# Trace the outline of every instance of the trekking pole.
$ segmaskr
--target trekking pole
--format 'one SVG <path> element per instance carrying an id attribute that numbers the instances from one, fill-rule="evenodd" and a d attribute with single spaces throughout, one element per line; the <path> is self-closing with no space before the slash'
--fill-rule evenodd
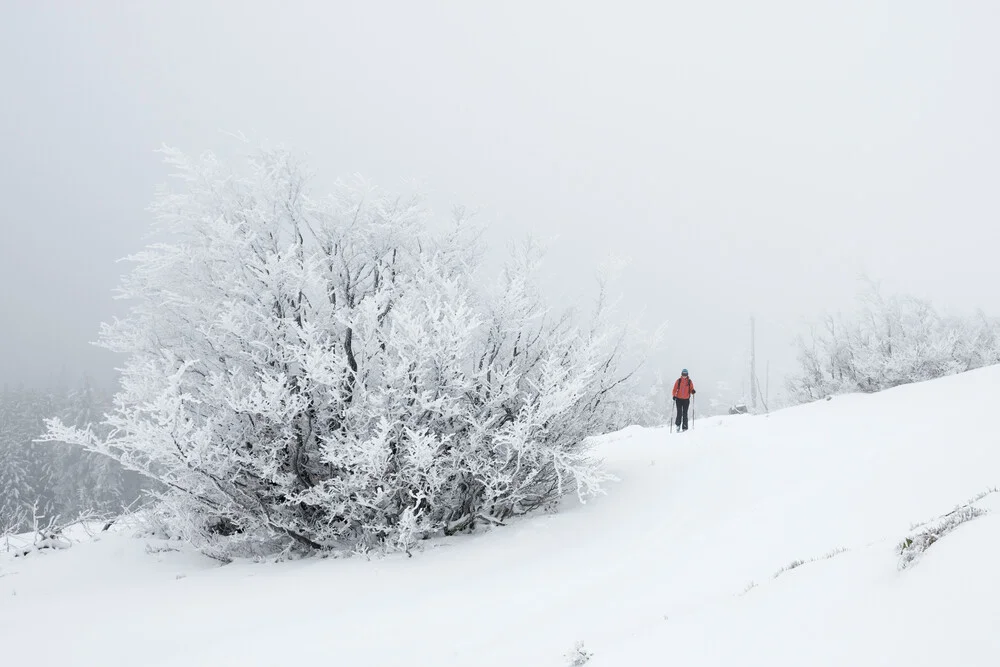
<path id="1" fill-rule="evenodd" d="M 674 419 L 674 411 L 676 406 L 676 402 L 672 398 L 671 405 L 670 417 L 669 428 L 669 433 L 671 434 L 673 433 Z"/>
<path id="2" fill-rule="evenodd" d="M 691 410 L 690 423 L 689 427 L 692 431 L 695 418 L 695 413 L 694 408 L 695 402 L 694 393 L 691 396 L 691 406 L 690 404 Z"/>

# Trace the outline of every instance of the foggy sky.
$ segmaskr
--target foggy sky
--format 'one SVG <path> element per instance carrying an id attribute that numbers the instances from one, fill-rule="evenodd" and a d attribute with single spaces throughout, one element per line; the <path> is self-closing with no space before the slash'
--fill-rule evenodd
<path id="1" fill-rule="evenodd" d="M 110 292 L 127 266 L 115 261 L 143 244 L 149 220 L 144 208 L 167 173 L 153 151 L 164 142 L 190 152 L 228 149 L 227 130 L 305 151 L 320 183 L 358 172 L 390 190 L 414 179 L 444 212 L 452 202 L 478 208 L 496 244 L 531 233 L 554 240 L 549 258 L 553 292 L 569 297 L 590 293 L 596 268 L 610 254 L 631 259 L 623 277 L 624 306 L 648 323 L 669 319 L 668 347 L 651 363 L 670 379 L 685 365 L 703 388 L 721 380 L 740 386 L 747 349 L 747 319 L 756 314 L 759 372 L 771 361 L 772 385 L 794 365 L 793 338 L 806 318 L 849 305 L 862 272 L 959 312 L 979 307 L 1000 315 L 999 224 L 1000 128 L 1000 9 L 995 2 L 734 0 L 709 2 L 194 2 L 146 3 L 7 0 L 0 5 L 0 314 L 0 383 L 46 383 L 62 370 L 108 377 L 115 357 L 90 345 L 101 322 L 121 310 Z"/>

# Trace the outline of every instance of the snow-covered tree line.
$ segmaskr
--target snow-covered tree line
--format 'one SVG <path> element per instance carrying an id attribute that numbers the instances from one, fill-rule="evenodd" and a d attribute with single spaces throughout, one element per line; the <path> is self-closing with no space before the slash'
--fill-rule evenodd
<path id="1" fill-rule="evenodd" d="M 160 190 L 151 209 L 163 241 L 133 256 L 134 269 L 121 286 L 121 297 L 131 300 L 131 315 L 102 329 L 101 344 L 127 356 L 115 405 L 104 420 L 105 435 L 51 420 L 47 437 L 101 453 L 162 484 L 157 503 L 171 532 L 218 554 L 299 545 L 312 549 L 409 548 L 417 539 L 497 523 L 547 505 L 566 493 L 594 494 L 604 476 L 584 445 L 586 437 L 623 426 L 636 407 L 629 394 L 629 369 L 623 367 L 624 333 L 610 323 L 603 291 L 590 313 L 562 312 L 543 303 L 534 274 L 540 256 L 530 244 L 514 254 L 499 279 L 483 280 L 479 238 L 460 213 L 445 232 L 435 232 L 419 200 L 394 197 L 369 187 L 341 185 L 331 197 L 311 196 L 305 170 L 293 155 L 282 150 L 261 150 L 236 170 L 209 154 L 194 159 L 167 149 L 179 188 Z"/>
<path id="2" fill-rule="evenodd" d="M 852 392 L 875 392 L 903 384 L 945 376 L 989 365 L 1000 363 L 1000 320 L 979 313 L 971 317 L 941 316 L 927 301 L 907 295 L 884 296 L 876 284 L 869 282 L 859 295 L 857 308 L 850 314 L 826 317 L 822 324 L 814 326 L 810 336 L 798 339 L 801 371 L 788 381 L 789 394 L 794 401 L 805 402 L 836 394 Z"/>
<path id="3" fill-rule="evenodd" d="M 0 392 L 0 532 L 29 530 L 36 521 L 43 525 L 50 521 L 69 521 L 85 514 L 114 515 L 138 498 L 142 478 L 126 471 L 115 461 L 72 446 L 34 442 L 45 430 L 44 420 L 57 413 L 67 423 L 82 427 L 98 420 L 110 404 L 111 392 L 102 392 L 86 382 L 76 389 L 5 389 Z"/>

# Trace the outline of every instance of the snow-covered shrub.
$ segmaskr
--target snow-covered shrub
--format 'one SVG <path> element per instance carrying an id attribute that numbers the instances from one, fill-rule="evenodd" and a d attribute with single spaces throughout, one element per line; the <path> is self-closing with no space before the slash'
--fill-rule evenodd
<path id="1" fill-rule="evenodd" d="M 900 555 L 899 564 L 899 569 L 905 569 L 914 563 L 921 554 L 945 535 L 953 531 L 960 525 L 988 512 L 974 504 L 986 496 L 996 492 L 996 489 L 990 489 L 980 494 L 949 512 L 933 520 L 911 527 L 915 532 L 903 539 L 896 547 Z"/>
<path id="2" fill-rule="evenodd" d="M 208 550 L 277 548 L 292 541 L 313 549 L 409 548 L 418 538 L 501 522 L 545 505 L 571 491 L 583 496 L 597 491 L 604 476 L 583 445 L 585 437 L 620 426 L 613 411 L 627 382 L 618 369 L 625 342 L 602 308 L 588 321 L 546 307 L 534 282 L 539 255 L 531 245 L 514 256 L 498 281 L 484 286 L 478 274 L 480 248 L 462 218 L 446 233 L 431 233 L 419 201 L 388 196 L 372 188 L 341 186 L 331 198 L 310 197 L 303 167 L 285 150 L 261 150 L 241 172 L 228 169 L 210 154 L 195 160 L 169 149 L 165 151 L 183 187 L 159 192 L 152 208 L 163 241 L 130 258 L 136 265 L 121 287 L 121 297 L 132 301 L 130 317 L 103 327 L 100 343 L 127 356 L 114 409 L 105 416 L 106 437 L 50 420 L 47 439 L 73 443 L 107 455 L 162 484 L 161 505 L 173 518 L 172 530 Z"/>
<path id="3" fill-rule="evenodd" d="M 583 641 L 578 641 L 570 651 L 565 656 L 568 667 L 580 667 L 588 663 L 593 656 L 593 653 L 585 648 Z"/>
<path id="4" fill-rule="evenodd" d="M 899 565 L 900 569 L 905 569 L 922 553 L 946 534 L 952 531 L 959 525 L 984 514 L 985 510 L 971 505 L 960 509 L 942 519 L 903 539 L 898 546 L 900 557 Z"/>
<path id="5" fill-rule="evenodd" d="M 899 385 L 941 377 L 1000 362 L 1000 321 L 988 318 L 981 313 L 970 318 L 940 316 L 926 301 L 903 295 L 884 297 L 876 285 L 869 283 L 859 296 L 857 310 L 849 315 L 829 316 L 808 337 L 798 339 L 800 372 L 788 380 L 790 398 L 798 402 L 807 402 L 837 394 L 855 392 L 876 392 Z"/>

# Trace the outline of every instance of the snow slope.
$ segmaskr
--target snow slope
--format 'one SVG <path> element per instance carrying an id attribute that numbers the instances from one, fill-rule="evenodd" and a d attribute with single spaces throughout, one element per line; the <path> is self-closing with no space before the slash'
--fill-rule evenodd
<path id="1" fill-rule="evenodd" d="M 699 420 L 686 435 L 634 428 L 603 438 L 598 450 L 620 480 L 586 506 L 569 500 L 561 513 L 537 516 L 491 532 L 439 542 L 411 558 L 310 560 L 275 564 L 219 564 L 188 552 L 161 551 L 164 543 L 118 534 L 81 542 L 68 550 L 15 558 L 0 554 L 0 654 L 4 664 L 59 665 L 277 665 L 309 660 L 311 664 L 366 666 L 568 665 L 567 652 L 580 640 L 593 655 L 587 665 L 766 665 L 774 667 L 837 665 L 1000 665 L 1000 511 L 960 525 L 902 571 L 896 546 L 914 524 L 940 515 L 1000 482 L 1000 438 L 992 417 L 1000 398 L 1000 366 L 869 396 L 846 396 L 761 417 L 742 416 Z M 986 496 L 978 506 L 1000 508 L 1000 493 Z M 811 561 L 773 577 L 778 570 L 797 560 Z"/>

